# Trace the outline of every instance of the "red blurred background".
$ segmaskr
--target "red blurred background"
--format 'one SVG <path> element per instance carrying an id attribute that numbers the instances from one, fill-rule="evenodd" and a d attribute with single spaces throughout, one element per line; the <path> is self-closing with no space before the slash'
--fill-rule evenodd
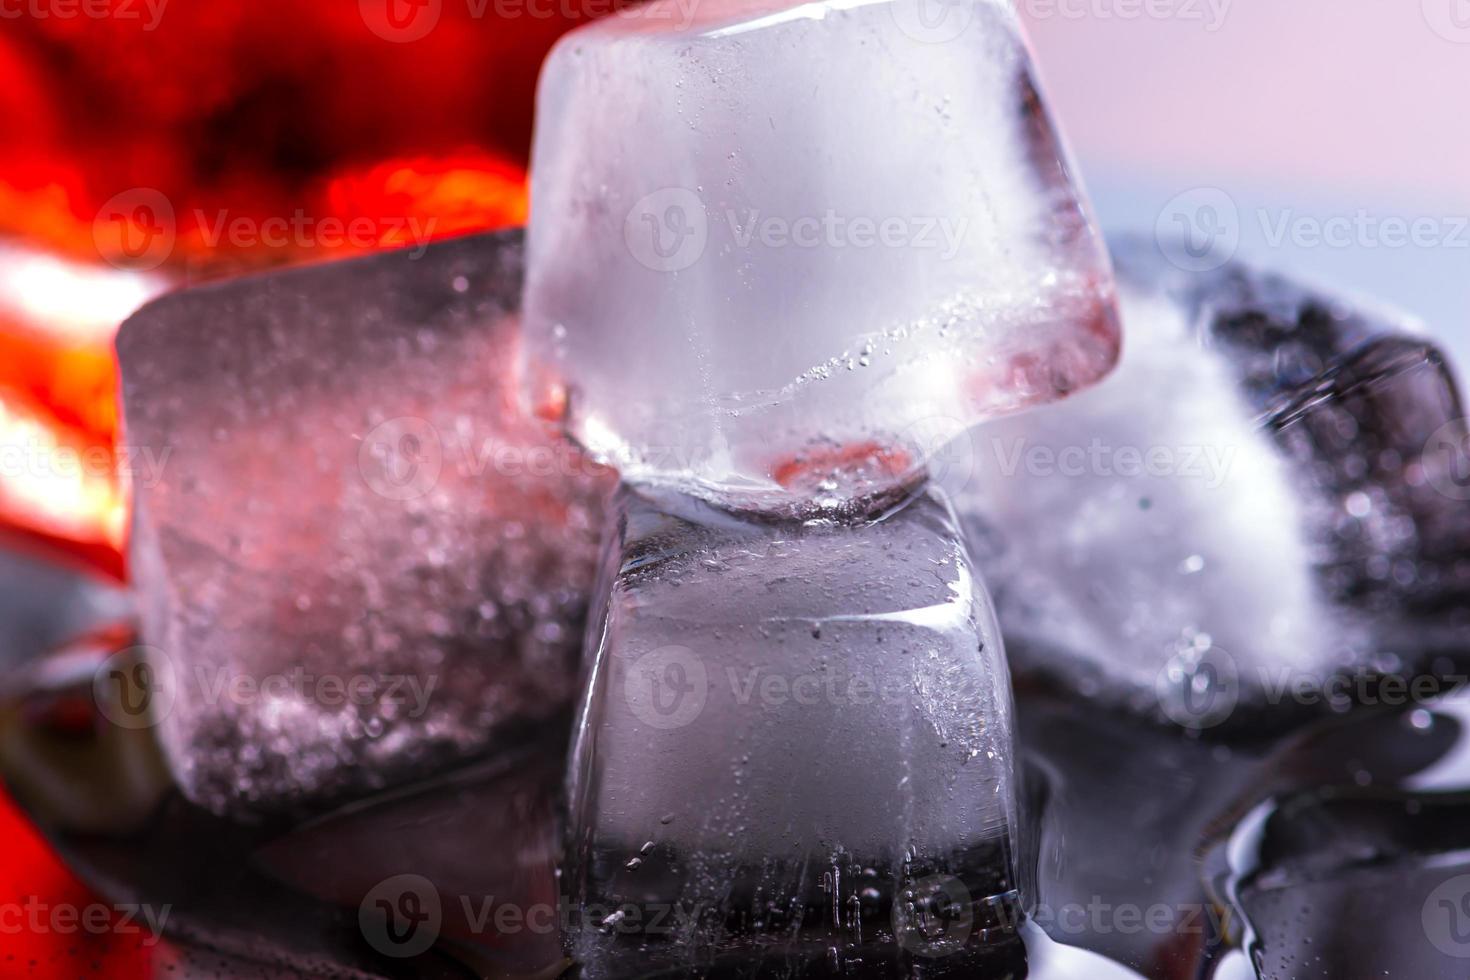
<path id="1" fill-rule="evenodd" d="M 0 547 L 77 565 L 108 580 L 125 580 L 126 491 L 108 467 L 117 435 L 112 337 L 119 322 L 151 296 L 180 285 L 267 267 L 326 260 L 372 249 L 422 245 L 432 239 L 523 223 L 526 210 L 525 181 L 536 73 L 550 43 L 597 5 L 531 0 L 367 0 L 321 4 L 265 0 L 0 0 L 0 451 L 20 449 L 43 458 L 66 446 L 94 464 L 77 468 L 6 466 L 0 474 Z M 152 972 L 145 946 L 80 934 L 0 936 L 0 974 L 146 976 Z M 0 795 L 0 904 L 40 900 L 84 904 L 87 895 L 8 799 Z"/>

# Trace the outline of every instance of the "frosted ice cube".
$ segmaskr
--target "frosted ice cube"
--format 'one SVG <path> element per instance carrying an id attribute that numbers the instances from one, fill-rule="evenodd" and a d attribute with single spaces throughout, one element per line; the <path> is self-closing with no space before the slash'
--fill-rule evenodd
<path id="1" fill-rule="evenodd" d="M 1210 275 L 1185 275 L 1164 265 L 1150 247 L 1116 249 L 1128 343 L 1116 374 L 1076 400 L 977 428 L 959 471 L 973 474 L 960 506 L 976 522 L 977 537 L 998 551 L 986 566 L 1018 669 L 1042 667 L 1086 692 L 1118 697 L 1192 727 L 1210 727 L 1272 698 L 1291 707 L 1299 685 L 1319 694 L 1339 672 L 1398 668 L 1383 652 L 1424 654 L 1465 634 L 1463 613 L 1441 608 L 1433 621 L 1422 618 L 1463 590 L 1466 523 L 1460 503 L 1434 485 L 1433 439 L 1462 414 L 1443 356 L 1396 317 L 1351 308 L 1295 284 L 1234 266 Z"/>
<path id="2" fill-rule="evenodd" d="M 856 965 L 916 958 L 957 968 L 1016 955 L 1016 820 L 1011 696 L 1004 656 L 989 605 L 946 503 L 926 495 L 878 523 L 850 525 L 747 522 L 679 501 L 654 502 L 629 494 L 605 559 L 603 608 L 589 632 L 590 679 L 579 719 L 572 764 L 569 900 L 584 918 L 571 929 L 571 950 L 591 978 L 705 967 L 737 954 L 793 967 L 809 961 Z"/>
<path id="3" fill-rule="evenodd" d="M 156 677 L 178 686 L 162 696 L 162 741 L 186 795 L 215 810 L 274 809 L 383 785 L 441 760 L 479 751 L 519 727 L 562 711 L 574 696 L 577 651 L 611 476 L 519 414 L 512 372 L 522 263 L 518 234 L 438 244 L 419 257 L 402 253 L 186 291 L 148 306 L 125 324 L 119 338 L 128 445 L 152 447 L 165 461 L 160 480 L 137 484 L 131 562 Z"/>
<path id="4" fill-rule="evenodd" d="M 529 392 L 542 414 L 567 415 L 574 438 L 636 482 L 667 482 L 752 507 L 830 506 L 919 474 L 927 444 L 908 430 L 918 420 L 942 414 L 968 422 L 1063 396 L 1096 380 L 1114 363 L 1119 342 L 1109 264 L 1039 94 L 1015 12 L 1002 0 L 965 0 L 931 7 L 914 0 L 779 2 L 660 0 L 582 27 L 560 41 L 541 74 L 534 153 L 526 310 Z"/>

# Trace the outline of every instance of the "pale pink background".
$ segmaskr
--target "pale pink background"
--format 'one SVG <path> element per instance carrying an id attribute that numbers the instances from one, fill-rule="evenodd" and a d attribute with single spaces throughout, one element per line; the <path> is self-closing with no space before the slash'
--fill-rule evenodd
<path id="1" fill-rule="evenodd" d="M 1470 0 L 1213 0 L 1140 0 L 1015 0 L 1030 31 L 1045 87 L 1106 226 L 1151 230 L 1162 206 L 1176 195 L 1197 187 L 1221 187 L 1237 202 L 1243 215 L 1240 256 L 1388 299 L 1422 316 L 1470 366 L 1470 248 L 1453 243 L 1430 249 L 1294 247 L 1262 241 L 1256 214 L 1350 215 L 1359 209 L 1407 218 L 1470 219 Z"/>

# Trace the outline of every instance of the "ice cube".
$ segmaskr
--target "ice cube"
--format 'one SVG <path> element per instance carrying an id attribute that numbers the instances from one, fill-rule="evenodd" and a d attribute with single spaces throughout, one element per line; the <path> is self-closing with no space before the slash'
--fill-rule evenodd
<path id="1" fill-rule="evenodd" d="M 1166 266 L 1151 247 L 1125 245 L 1115 250 L 1128 343 L 1116 374 L 1073 401 L 979 427 L 948 480 L 968 479 L 960 507 L 974 522 L 976 538 L 995 550 L 985 565 L 1018 670 L 1042 669 L 1072 684 L 1199 729 L 1250 716 L 1252 707 L 1313 706 L 1343 672 L 1398 669 L 1386 653 L 1427 655 L 1464 637 L 1462 560 L 1468 526 L 1461 505 L 1435 476 L 1435 433 L 1459 432 L 1460 404 L 1444 358 L 1398 316 L 1355 309 L 1297 284 L 1233 266 L 1212 274 L 1188 275 Z"/>
<path id="2" fill-rule="evenodd" d="M 436 760 L 470 754 L 564 708 L 575 695 L 575 664 L 610 475 L 521 415 L 512 380 L 522 257 L 517 233 L 438 244 L 420 256 L 406 252 L 176 293 L 146 308 L 124 324 L 119 340 L 128 445 L 152 448 L 164 462 L 156 480 L 138 482 L 130 562 L 142 609 L 142 639 L 161 685 L 162 741 L 186 795 L 216 811 L 265 810 L 304 804 L 422 774 Z"/>
<path id="3" fill-rule="evenodd" d="M 1225 977 L 1348 976 L 1454 977 L 1463 975 L 1465 960 L 1470 957 L 1470 863 L 1464 851 L 1470 769 L 1466 765 L 1464 697 L 1454 697 L 1391 719 L 1399 732 L 1382 736 L 1389 744 L 1451 742 L 1447 755 L 1435 764 L 1437 791 L 1414 789 L 1415 778 L 1390 780 L 1364 770 L 1358 785 L 1307 788 L 1281 792 L 1253 808 L 1204 859 L 1217 891 L 1240 911 L 1243 953 L 1236 954 L 1238 972 L 1220 971 Z"/>
<path id="4" fill-rule="evenodd" d="M 924 495 L 882 521 L 860 525 L 769 523 L 736 518 L 681 500 L 653 501 L 628 493 L 605 557 L 603 607 L 589 631 L 590 672 L 573 751 L 568 897 L 582 918 L 570 931 L 571 951 L 592 978 L 707 967 L 738 955 L 794 968 L 811 961 L 855 965 L 916 959 L 961 971 L 1017 954 L 1016 804 L 1009 677 L 991 610 L 946 502 Z"/>
<path id="5" fill-rule="evenodd" d="M 936 414 L 971 421 L 1060 397 L 1100 378 L 1114 362 L 1119 342 L 1109 264 L 1038 91 L 1017 17 L 1006 0 L 958 0 L 931 9 L 918 0 L 715 0 L 694 6 L 660 0 L 587 25 L 564 37 L 541 74 L 533 163 L 526 313 L 529 392 L 539 412 L 567 416 L 575 439 L 635 481 L 673 484 L 753 508 L 830 507 L 918 475 L 927 445 L 910 427 Z"/>

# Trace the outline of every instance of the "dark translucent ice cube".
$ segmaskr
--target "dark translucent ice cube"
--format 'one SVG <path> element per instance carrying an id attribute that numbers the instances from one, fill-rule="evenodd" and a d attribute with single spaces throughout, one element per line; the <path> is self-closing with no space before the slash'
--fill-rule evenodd
<path id="1" fill-rule="evenodd" d="M 579 917 L 568 940 L 587 977 L 641 976 L 657 970 L 719 970 L 737 961 L 777 970 L 816 966 L 886 975 L 900 962 L 921 961 L 933 975 L 971 975 L 984 964 L 997 968 L 1020 954 L 1011 702 L 1005 660 L 988 602 L 946 502 L 928 495 L 875 523 L 853 525 L 750 522 L 679 499 L 650 500 L 627 493 L 604 560 L 602 610 L 588 633 L 589 679 L 575 740 L 571 777 L 568 898 Z"/>
<path id="2" fill-rule="evenodd" d="M 436 764 L 483 750 L 563 708 L 574 694 L 576 654 L 610 476 L 519 414 L 513 378 L 521 272 L 520 235 L 511 233 L 436 244 L 421 255 L 403 252 L 188 290 L 151 304 L 124 324 L 118 341 L 128 443 L 169 452 L 159 482 L 137 485 L 131 564 L 142 611 L 142 635 L 158 680 L 162 742 L 186 795 L 216 811 L 272 810 L 380 787 Z"/>
<path id="3" fill-rule="evenodd" d="M 1470 524 L 1443 450 L 1464 427 L 1455 383 L 1442 355 L 1404 319 L 1329 298 L 1304 286 L 1237 266 L 1206 274 L 1186 274 L 1164 263 L 1151 244 L 1124 243 L 1115 248 L 1127 342 L 1116 374 L 1072 401 L 980 427 L 968 443 L 960 505 L 987 551 L 986 569 L 1017 668 L 1062 676 L 1075 688 L 1196 729 L 1328 703 L 1344 708 L 1357 687 L 1336 682 L 1362 672 L 1413 670 L 1470 634 L 1463 606 Z"/>
<path id="4" fill-rule="evenodd" d="M 1276 793 L 1249 811 L 1204 859 L 1218 894 L 1239 911 L 1239 962 L 1222 964 L 1220 975 L 1264 978 L 1411 977 L 1463 977 L 1470 954 L 1470 861 L 1466 861 L 1466 827 L 1470 814 L 1470 769 L 1466 755 L 1467 701 L 1461 694 L 1396 717 L 1378 739 L 1412 756 L 1415 742 L 1441 747 L 1441 756 L 1417 773 L 1396 779 L 1365 765 L 1352 785 Z"/>

